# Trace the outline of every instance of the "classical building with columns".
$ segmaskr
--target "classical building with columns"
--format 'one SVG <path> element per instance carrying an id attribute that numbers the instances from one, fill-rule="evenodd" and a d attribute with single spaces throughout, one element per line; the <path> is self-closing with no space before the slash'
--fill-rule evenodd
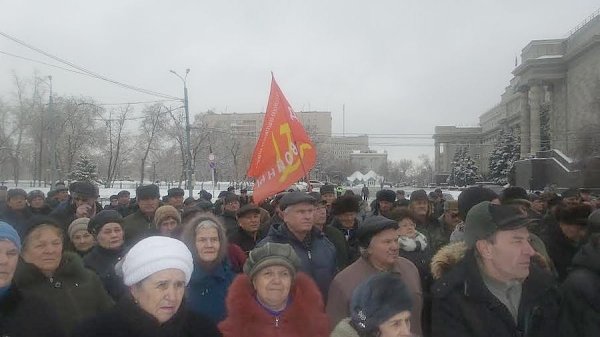
<path id="1" fill-rule="evenodd" d="M 600 137 L 600 12 L 596 12 L 571 32 L 567 38 L 532 41 L 524 47 L 521 53 L 521 63 L 511 72 L 514 76 L 502 95 L 499 104 L 479 116 L 479 127 L 465 128 L 446 126 L 436 126 L 434 137 L 436 178 L 438 182 L 444 181 L 451 169 L 451 162 L 455 151 L 460 147 L 466 147 L 483 174 L 487 173 L 490 153 L 494 148 L 501 130 L 509 130 L 520 137 L 521 160 L 516 167 L 522 173 L 517 178 L 518 184 L 537 189 L 550 181 L 569 176 L 564 185 L 586 185 L 575 173 L 581 170 L 581 165 L 576 165 L 577 159 L 582 159 L 587 155 L 581 151 L 591 141 L 590 137 Z"/>

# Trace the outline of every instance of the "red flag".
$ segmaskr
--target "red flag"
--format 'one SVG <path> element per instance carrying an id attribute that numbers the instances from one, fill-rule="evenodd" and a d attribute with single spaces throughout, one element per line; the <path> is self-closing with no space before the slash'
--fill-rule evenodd
<path id="1" fill-rule="evenodd" d="M 260 136 L 256 145 L 247 174 L 250 177 L 255 178 L 253 197 L 257 203 L 278 192 L 286 189 L 301 178 L 307 175 L 308 171 L 314 167 L 316 160 L 316 150 L 310 138 L 273 77 L 272 78 L 271 89 L 266 112 Z"/>

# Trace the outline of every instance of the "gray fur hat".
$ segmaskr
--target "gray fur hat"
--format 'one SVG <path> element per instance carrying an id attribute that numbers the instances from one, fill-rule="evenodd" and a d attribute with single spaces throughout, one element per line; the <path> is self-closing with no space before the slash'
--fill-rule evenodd
<path id="1" fill-rule="evenodd" d="M 410 311 L 412 308 L 412 301 L 404 282 L 396 275 L 386 272 L 382 272 L 374 275 L 359 285 L 353 292 L 350 304 L 350 317 L 354 327 L 362 334 L 369 334 L 377 330 L 379 326 L 395 315 L 404 311 Z"/>

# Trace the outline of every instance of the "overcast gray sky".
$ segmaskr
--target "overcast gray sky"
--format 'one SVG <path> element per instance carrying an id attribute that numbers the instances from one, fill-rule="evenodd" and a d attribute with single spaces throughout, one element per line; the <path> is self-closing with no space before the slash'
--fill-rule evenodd
<path id="1" fill-rule="evenodd" d="M 600 7 L 598 0 L 409 0 L 364 1 L 356 0 L 314 0 L 126 1 L 10 1 L 0 0 L 0 30 L 57 56 L 119 81 L 176 96 L 182 96 L 181 82 L 167 70 L 174 69 L 182 73 L 189 67 L 190 106 L 193 113 L 213 109 L 217 112 L 258 112 L 264 110 L 268 96 L 271 70 L 295 110 L 323 110 L 332 112 L 334 132 L 342 133 L 342 105 L 346 105 L 346 133 L 388 134 L 432 134 L 435 125 L 476 125 L 480 114 L 495 105 L 510 79 L 516 56 L 530 40 L 566 37 L 568 32 Z M 153 100 L 149 96 L 76 74 L 0 54 L 0 98 L 10 98 L 13 92 L 11 72 L 30 77 L 35 69 L 42 75 L 53 75 L 54 91 L 62 95 L 85 95 L 105 103 Z M 371 144 L 394 143 L 394 146 L 374 146 L 387 149 L 391 159 L 416 158 L 421 152 L 433 156 L 433 142 L 429 139 L 389 139 L 371 138 Z M 55 64 L 59 63 L 0 36 L 0 52 L 7 52 Z M 405 146 L 412 142 L 431 146 Z"/>

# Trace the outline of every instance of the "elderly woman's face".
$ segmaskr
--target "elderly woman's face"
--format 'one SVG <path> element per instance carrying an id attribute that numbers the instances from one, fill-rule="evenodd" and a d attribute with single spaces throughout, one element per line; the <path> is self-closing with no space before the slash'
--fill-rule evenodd
<path id="1" fill-rule="evenodd" d="M 214 262 L 217 258 L 219 253 L 220 247 L 220 242 L 217 229 L 215 228 L 198 228 L 196 231 L 196 239 L 195 243 L 197 251 L 198 256 L 201 261 L 206 263 L 210 263 Z"/>
<path id="2" fill-rule="evenodd" d="M 42 225 L 42 226 L 33 230 L 26 238 L 23 250 L 23 258 L 25 262 L 30 263 L 37 267 L 45 276 L 52 276 L 58 267 L 61 261 L 63 245 L 62 237 L 57 229 L 52 226 L 48 226 Z"/>
<path id="3" fill-rule="evenodd" d="M 108 223 L 101 227 L 97 237 L 98 244 L 102 247 L 106 249 L 118 249 L 123 245 L 124 241 L 124 233 L 122 229 L 121 224 L 117 223 Z"/>
<path id="4" fill-rule="evenodd" d="M 177 226 L 178 224 L 177 220 L 171 217 L 168 217 L 160 223 L 159 227 L 159 231 L 162 235 L 169 236 Z"/>
<path id="5" fill-rule="evenodd" d="M 410 329 L 410 319 L 411 315 L 409 311 L 403 311 L 393 316 L 389 319 L 380 325 L 379 324 L 380 337 L 406 337 L 411 336 Z"/>
<path id="6" fill-rule="evenodd" d="M 86 230 L 80 230 L 75 232 L 71 238 L 71 240 L 76 250 L 80 252 L 86 252 L 94 246 L 95 242 L 94 237 Z"/>
<path id="7" fill-rule="evenodd" d="M 290 271 L 287 267 L 275 265 L 267 267 L 259 271 L 255 276 L 253 280 L 253 285 L 256 291 L 258 300 L 264 305 L 273 310 L 283 310 L 287 302 L 292 282 L 292 275 Z"/>
<path id="8" fill-rule="evenodd" d="M 185 275 L 180 269 L 166 269 L 155 273 L 130 288 L 131 293 L 134 299 L 142 309 L 156 318 L 161 324 L 169 320 L 178 310 L 181 304 L 184 294 L 185 288 Z"/>
<path id="9" fill-rule="evenodd" d="M 0 287 L 6 287 L 10 285 L 18 262 L 18 257 L 19 253 L 17 248 L 13 242 L 8 240 L 0 240 Z"/>

